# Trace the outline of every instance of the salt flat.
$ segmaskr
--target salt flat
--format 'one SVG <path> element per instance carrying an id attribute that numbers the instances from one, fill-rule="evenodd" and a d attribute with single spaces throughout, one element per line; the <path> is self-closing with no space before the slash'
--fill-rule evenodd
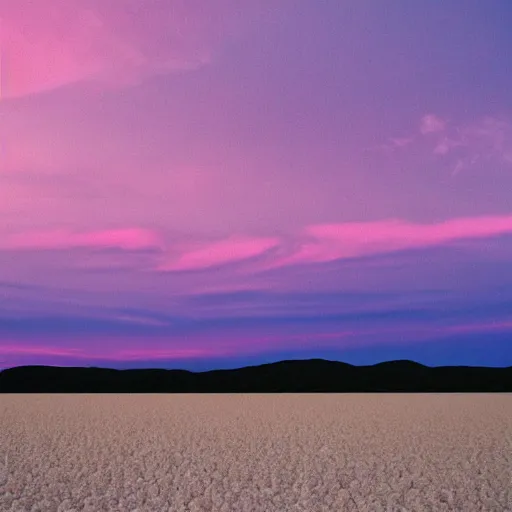
<path id="1" fill-rule="evenodd" d="M 293 395 L 0 395 L 0 511 L 59 511 L 227 511 L 446 511 L 512 511 L 512 395 L 474 394 L 469 395 L 305 394 Z"/>

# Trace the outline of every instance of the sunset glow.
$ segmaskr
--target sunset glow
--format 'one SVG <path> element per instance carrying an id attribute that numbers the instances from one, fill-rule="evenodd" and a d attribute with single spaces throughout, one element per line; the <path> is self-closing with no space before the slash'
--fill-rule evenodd
<path id="1" fill-rule="evenodd" d="M 0 0 L 1 86 L 0 115 L 0 369 L 23 364 L 208 369 L 294 358 L 323 357 L 362 364 L 400 357 L 430 364 L 512 365 L 512 72 L 510 59 L 512 6 L 503 1 L 394 2 L 175 0 Z"/>

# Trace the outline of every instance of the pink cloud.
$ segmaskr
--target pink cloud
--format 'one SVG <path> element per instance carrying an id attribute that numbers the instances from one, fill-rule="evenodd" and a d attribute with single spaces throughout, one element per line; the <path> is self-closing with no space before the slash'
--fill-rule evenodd
<path id="1" fill-rule="evenodd" d="M 223 0 L 212 5 L 208 2 L 155 0 L 140 8 L 140 1 L 128 0 L 111 0 L 107 2 L 94 0 L 0 0 L 1 38 L 3 67 L 2 98 L 22 96 L 85 80 L 99 80 L 105 83 L 133 83 L 147 76 L 198 67 L 210 61 L 213 47 L 229 32 L 239 10 L 226 9 L 233 3 Z"/>
<path id="2" fill-rule="evenodd" d="M 161 247 L 162 242 L 157 234 L 151 231 L 136 228 L 113 230 L 77 233 L 61 230 L 42 232 L 23 233 L 6 236 L 0 244 L 5 249 L 23 250 L 28 249 L 46 250 L 80 248 L 117 248 L 127 250 L 137 250 Z"/>
<path id="3" fill-rule="evenodd" d="M 203 245 L 184 252 L 173 260 L 166 262 L 159 267 L 159 270 L 168 271 L 174 271 L 198 269 L 246 260 L 263 254 L 267 251 L 278 246 L 280 242 L 278 238 L 263 238 L 234 237 Z"/>
<path id="4" fill-rule="evenodd" d="M 97 76 L 117 61 L 120 67 L 133 67 L 141 64 L 142 57 L 135 48 L 128 45 L 111 33 L 104 20 L 98 12 L 85 7 L 86 2 L 56 0 L 51 3 L 36 0 L 32 2 L 21 0 L 15 4 L 4 2 L 0 4 L 2 19 L 2 47 L 3 59 L 2 98 L 15 97 L 51 89 L 70 83 Z"/>
<path id="5" fill-rule="evenodd" d="M 206 269 L 227 264 L 237 263 L 264 256 L 251 270 L 255 270 L 299 263 L 316 263 L 409 249 L 439 245 L 458 240 L 484 238 L 512 233 L 512 216 L 491 216 L 485 217 L 451 219 L 443 222 L 431 224 L 419 224 L 393 219 L 379 221 L 315 225 L 307 226 L 287 241 L 278 237 L 261 237 L 237 236 L 210 242 L 200 241 L 185 243 L 166 240 L 153 231 L 138 228 L 85 232 L 72 232 L 64 230 L 11 234 L 4 235 L 0 248 L 6 250 L 65 250 L 75 248 L 117 248 L 129 251 L 149 249 L 159 249 L 159 254 L 136 264 L 152 270 L 167 272 Z M 115 266 L 114 260 L 105 260 L 104 266 Z"/>
<path id="6" fill-rule="evenodd" d="M 435 224 L 415 224 L 397 220 L 390 220 L 362 223 L 349 223 L 311 226 L 305 229 L 303 242 L 295 253 L 281 260 L 278 265 L 298 263 L 321 262 L 406 249 L 433 246 L 461 239 L 474 238 L 483 238 L 512 233 L 512 215 L 501 217 L 487 217 L 454 219 Z"/>
<path id="7" fill-rule="evenodd" d="M 420 126 L 420 130 L 422 134 L 426 134 L 440 132 L 444 130 L 446 126 L 446 122 L 441 118 L 433 114 L 428 114 L 422 118 Z"/>

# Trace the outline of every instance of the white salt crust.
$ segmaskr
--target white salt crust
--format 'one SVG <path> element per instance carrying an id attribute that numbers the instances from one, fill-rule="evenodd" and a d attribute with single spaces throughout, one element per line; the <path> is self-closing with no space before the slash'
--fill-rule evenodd
<path id="1" fill-rule="evenodd" d="M 204 512 L 429 511 L 512 511 L 512 395 L 475 394 L 471 395 L 326 395 L 4 395 L 0 396 L 0 512 L 93 512 L 112 511 L 135 512 Z"/>

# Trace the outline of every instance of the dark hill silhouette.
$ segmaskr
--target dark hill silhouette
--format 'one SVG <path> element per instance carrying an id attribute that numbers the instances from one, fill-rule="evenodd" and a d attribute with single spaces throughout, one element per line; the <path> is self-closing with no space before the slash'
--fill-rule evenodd
<path id="1" fill-rule="evenodd" d="M 180 370 L 147 369 L 137 370 L 119 370 L 99 368 L 36 366 L 24 366 L 7 369 L 0 372 L 0 393 L 229 393 L 252 392 L 266 393 L 271 392 L 512 392 L 512 367 L 498 368 L 458 366 L 446 367 L 430 367 L 411 361 L 391 361 L 368 366 L 355 366 L 345 363 L 320 359 L 305 360 L 290 360 L 230 370 L 215 370 L 203 372 Z"/>

